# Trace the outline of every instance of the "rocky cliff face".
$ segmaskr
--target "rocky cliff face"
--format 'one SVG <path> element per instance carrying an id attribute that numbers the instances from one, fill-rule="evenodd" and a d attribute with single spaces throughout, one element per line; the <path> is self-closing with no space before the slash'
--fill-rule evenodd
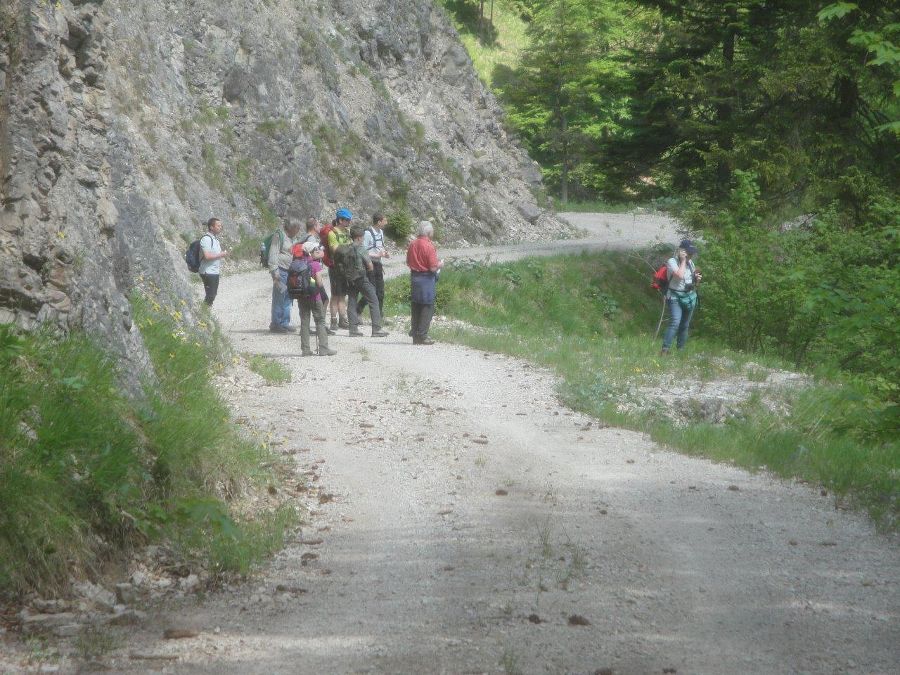
<path id="1" fill-rule="evenodd" d="M 433 220 L 443 241 L 526 240 L 566 231 L 565 226 L 538 207 L 533 194 L 541 189 L 538 169 L 504 133 L 499 106 L 478 82 L 468 57 L 441 10 L 424 0 L 211 0 L 135 2 L 130 0 L 5 0 L 0 15 L 0 322 L 87 327 L 123 354 L 141 359 L 140 336 L 132 325 L 127 297 L 142 277 L 156 280 L 173 301 L 192 298 L 181 255 L 186 242 L 200 234 L 200 223 L 213 214 L 224 220 L 227 245 L 248 251 L 283 218 L 331 217 L 336 206 L 348 206 L 364 220 L 377 210 Z"/>

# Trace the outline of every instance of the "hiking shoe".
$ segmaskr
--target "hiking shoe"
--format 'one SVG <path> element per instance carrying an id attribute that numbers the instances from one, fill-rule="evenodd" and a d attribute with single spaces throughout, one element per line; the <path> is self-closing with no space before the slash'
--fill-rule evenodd
<path id="1" fill-rule="evenodd" d="M 383 330 L 372 331 L 372 337 L 386 337 L 390 334 L 389 333 Z"/>
<path id="2" fill-rule="evenodd" d="M 435 344 L 434 340 L 428 337 L 423 337 L 419 338 L 414 338 L 413 344 L 420 345 L 431 345 Z"/>
<path id="3" fill-rule="evenodd" d="M 348 329 L 349 327 L 349 323 L 347 319 L 345 318 L 341 318 L 338 322 L 337 327 L 340 329 Z"/>
<path id="4" fill-rule="evenodd" d="M 329 335 L 336 335 L 336 328 L 326 327 L 326 333 Z"/>
<path id="5" fill-rule="evenodd" d="M 363 335 L 364 334 L 360 331 L 356 330 L 351 330 L 348 332 L 348 336 L 353 337 L 362 337 Z"/>
<path id="6" fill-rule="evenodd" d="M 336 318 L 332 317 L 330 321 L 330 328 L 335 331 L 338 327 L 338 321 Z"/>
<path id="7" fill-rule="evenodd" d="M 333 356 L 337 354 L 335 350 L 325 347 L 320 347 L 318 351 L 318 356 Z"/>
<path id="8" fill-rule="evenodd" d="M 313 354 L 315 353 L 310 350 L 303 350 L 301 353 L 301 357 L 307 357 L 315 355 Z"/>
<path id="9" fill-rule="evenodd" d="M 284 334 L 290 332 L 285 326 L 275 325 L 270 325 L 269 331 L 272 333 Z"/>
<path id="10" fill-rule="evenodd" d="M 664 348 L 666 347 L 662 348 L 660 352 L 660 356 L 665 356 L 669 355 L 669 348 Z"/>

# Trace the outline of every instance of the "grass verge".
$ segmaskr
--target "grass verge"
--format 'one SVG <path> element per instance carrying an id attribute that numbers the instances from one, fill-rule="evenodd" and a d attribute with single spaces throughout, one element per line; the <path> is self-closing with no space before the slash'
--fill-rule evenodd
<path id="1" fill-rule="evenodd" d="M 291 382 L 291 374 L 289 369 L 282 364 L 272 359 L 265 356 L 256 354 L 257 355 L 248 355 L 248 363 L 250 370 L 263 377 L 267 384 L 272 385 L 285 384 Z"/>
<path id="2" fill-rule="evenodd" d="M 661 299 L 648 288 L 652 267 L 633 254 L 607 253 L 526 260 L 491 266 L 469 263 L 443 271 L 438 287 L 437 311 L 473 326 L 436 331 L 437 336 L 488 351 L 505 353 L 550 367 L 562 378 L 561 394 L 569 405 L 614 425 L 647 432 L 653 439 L 686 453 L 734 463 L 751 470 L 766 469 L 782 476 L 821 484 L 844 501 L 866 508 L 878 525 L 894 530 L 900 510 L 900 448 L 895 433 L 870 424 L 872 410 L 882 404 L 866 383 L 835 372 L 817 379 L 813 387 L 781 393 L 787 415 L 777 415 L 751 395 L 739 416 L 720 424 L 698 422 L 679 428 L 653 407 L 637 412 L 623 410 L 621 403 L 646 383 L 682 380 L 703 384 L 741 375 L 754 380 L 760 368 L 783 366 L 775 357 L 731 351 L 713 340 L 703 338 L 703 311 L 698 312 L 688 350 L 665 359 L 658 358 L 659 342 L 651 339 L 661 312 Z M 408 278 L 391 280 L 387 290 L 388 313 L 408 313 Z"/>
<path id="3" fill-rule="evenodd" d="M 132 297 L 133 311 L 152 360 L 154 379 L 144 382 L 144 396 L 137 400 L 126 397 L 118 385 L 118 363 L 84 335 L 59 336 L 49 332 L 22 334 L 7 326 L 0 327 L 0 595 L 9 596 L 35 590 L 46 593 L 64 587 L 70 578 L 93 573 L 103 561 L 130 547 L 152 541 L 168 541 L 180 547 L 183 554 L 205 565 L 213 573 L 246 573 L 253 563 L 280 546 L 282 533 L 297 518 L 293 510 L 276 504 L 254 515 L 240 513 L 240 499 L 271 480 L 274 461 L 265 448 L 245 438 L 230 421 L 229 412 L 214 390 L 212 375 L 224 366 L 228 351 L 209 317 L 190 327 L 180 312 L 163 308 L 150 292 Z"/>

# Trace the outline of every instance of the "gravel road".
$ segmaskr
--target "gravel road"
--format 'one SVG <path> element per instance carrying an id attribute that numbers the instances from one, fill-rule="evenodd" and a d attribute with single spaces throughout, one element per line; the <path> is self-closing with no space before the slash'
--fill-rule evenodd
<path id="1" fill-rule="evenodd" d="M 222 390 L 237 415 L 272 435 L 314 488 L 305 495 L 314 508 L 300 535 L 251 582 L 197 599 L 169 602 L 133 633 L 113 670 L 197 673 L 894 673 L 900 669 L 900 558 L 896 539 L 875 533 L 864 515 L 835 509 L 834 501 L 816 488 L 668 452 L 641 434 L 604 426 L 559 404 L 554 375 L 523 362 L 452 345 L 414 348 L 401 329 L 386 339 L 334 337 L 335 358 L 300 358 L 299 337 L 268 334 L 269 282 L 260 272 L 223 278 L 215 313 L 239 352 L 269 355 L 290 367 L 293 382 L 272 387 L 242 368 L 222 379 Z M 655 238 L 678 241 L 671 222 L 656 218 L 581 214 L 571 217 L 591 233 L 581 242 L 553 242 L 536 250 L 644 244 Z M 175 626 L 198 631 L 193 639 L 162 640 L 163 629 Z M 495 260 L 537 249 L 506 246 L 490 253 Z"/>

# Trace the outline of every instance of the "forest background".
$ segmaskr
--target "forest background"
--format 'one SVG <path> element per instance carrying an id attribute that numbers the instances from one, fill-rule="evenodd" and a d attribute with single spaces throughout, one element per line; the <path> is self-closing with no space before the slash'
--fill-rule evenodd
<path id="1" fill-rule="evenodd" d="M 481 75 L 507 108 L 508 121 L 542 168 L 546 184 L 563 210 L 574 200 L 657 205 L 674 212 L 685 227 L 702 237 L 704 329 L 737 349 L 778 354 L 800 367 L 812 366 L 853 378 L 859 395 L 850 427 L 873 440 L 897 435 L 900 283 L 897 279 L 900 170 L 900 11 L 893 3 L 742 0 L 737 2 L 638 0 L 444 0 Z"/>

